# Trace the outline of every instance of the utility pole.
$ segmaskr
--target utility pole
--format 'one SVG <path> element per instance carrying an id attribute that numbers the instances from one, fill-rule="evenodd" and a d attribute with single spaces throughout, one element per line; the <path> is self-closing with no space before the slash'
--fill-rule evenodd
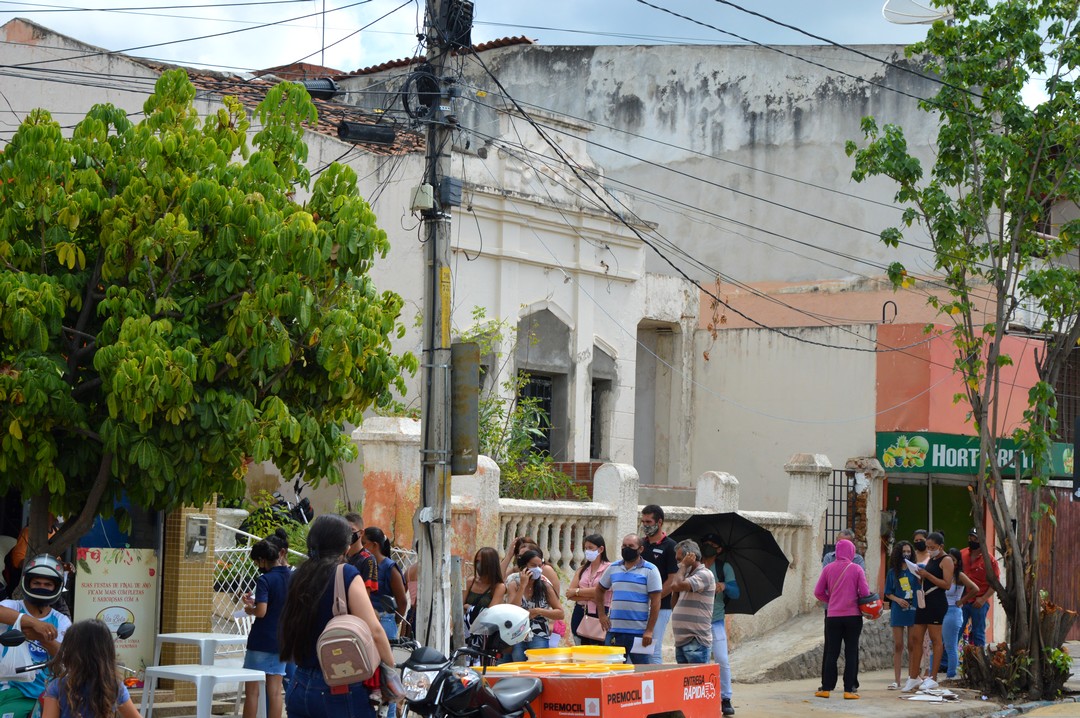
<path id="1" fill-rule="evenodd" d="M 427 0 L 427 62 L 439 88 L 439 98 L 430 105 L 426 119 L 428 123 L 425 182 L 431 189 L 434 201 L 431 208 L 422 211 L 426 232 L 422 372 L 422 457 L 421 505 L 417 515 L 420 566 L 416 637 L 423 644 L 449 655 L 451 616 L 450 550 L 451 490 L 451 329 L 450 206 L 441 189 L 450 168 L 453 126 L 450 90 L 445 79 L 445 69 L 451 48 L 443 20 L 448 14 L 444 5 L 459 0 Z"/>

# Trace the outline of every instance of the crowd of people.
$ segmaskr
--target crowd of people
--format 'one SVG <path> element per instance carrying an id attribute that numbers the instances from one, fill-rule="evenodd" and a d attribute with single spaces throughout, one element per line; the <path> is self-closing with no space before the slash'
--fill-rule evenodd
<path id="1" fill-rule="evenodd" d="M 894 641 L 893 661 L 894 680 L 887 689 L 906 692 L 938 690 L 940 673 L 950 680 L 958 675 L 960 639 L 968 629 L 968 644 L 984 647 L 986 618 L 995 589 L 989 583 L 978 530 L 970 530 L 966 549 L 947 549 L 941 532 L 915 531 L 911 541 L 897 541 L 891 553 L 883 593 L 884 600 L 890 605 L 889 619 Z M 814 696 L 828 698 L 839 680 L 837 664 L 842 650 L 844 655 L 843 698 L 858 699 L 859 641 L 863 622 L 860 600 L 871 595 L 862 559 L 856 552 L 853 531 L 843 528 L 837 535 L 835 551 L 826 553 L 814 596 L 825 605 L 825 640 L 820 687 Z M 996 563 L 990 562 L 995 576 L 999 573 Z M 906 665 L 902 662 L 905 649 L 909 657 Z"/>

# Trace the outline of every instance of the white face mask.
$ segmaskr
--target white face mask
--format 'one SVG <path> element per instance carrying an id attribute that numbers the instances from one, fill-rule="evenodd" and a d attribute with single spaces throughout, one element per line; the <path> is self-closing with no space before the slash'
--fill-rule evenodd
<path id="1" fill-rule="evenodd" d="M 528 567 L 528 571 L 531 576 L 533 580 L 540 580 L 542 573 L 542 568 L 538 566 Z"/>
<path id="2" fill-rule="evenodd" d="M 589 562 L 593 562 L 599 557 L 600 553 L 598 550 L 587 549 L 584 552 L 585 559 Z"/>

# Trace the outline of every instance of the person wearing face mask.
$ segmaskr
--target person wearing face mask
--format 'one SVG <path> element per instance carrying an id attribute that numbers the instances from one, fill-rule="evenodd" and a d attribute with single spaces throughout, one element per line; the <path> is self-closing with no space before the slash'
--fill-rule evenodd
<path id="1" fill-rule="evenodd" d="M 243 667 L 265 673 L 266 713 L 266 718 L 281 718 L 283 706 L 283 684 L 287 669 L 286 662 L 280 659 L 279 623 L 292 573 L 288 563 L 288 537 L 284 529 L 278 528 L 275 533 L 258 542 L 252 547 L 249 556 L 257 565 L 260 575 L 256 581 L 254 596 L 248 592 L 243 598 L 244 612 L 254 618 L 248 637 Z M 245 700 L 242 718 L 256 718 L 261 689 L 257 682 L 247 682 L 245 686 Z"/>
<path id="2" fill-rule="evenodd" d="M 906 559 L 914 562 L 915 552 L 913 545 L 907 541 L 898 541 L 891 554 L 884 592 L 884 598 L 890 603 L 890 621 L 894 642 L 893 662 L 894 668 L 894 682 L 888 686 L 888 690 L 899 690 L 901 686 L 901 674 L 903 666 L 903 653 L 906 645 L 910 654 L 912 650 L 910 643 L 912 636 L 911 627 L 914 623 L 916 608 L 915 592 L 921 588 L 921 584 L 917 576 L 911 573 L 904 561 Z"/>
<path id="3" fill-rule="evenodd" d="M 676 557 L 676 543 L 663 532 L 664 512 L 660 506 L 651 503 L 643 508 L 641 514 L 642 535 L 644 539 L 643 558 L 658 568 L 662 583 L 660 612 L 655 627 L 654 651 L 648 663 L 662 664 L 662 646 L 666 629 L 671 617 L 672 609 L 672 585 L 679 567 Z"/>
<path id="4" fill-rule="evenodd" d="M 596 605 L 594 601 L 596 583 L 611 564 L 607 556 L 605 540 L 601 534 L 592 534 L 583 539 L 584 561 L 575 574 L 567 591 L 567 598 L 576 602 L 571 618 L 570 627 L 579 645 L 603 645 L 602 640 L 578 634 L 578 628 L 582 620 L 587 616 L 593 618 L 597 617 Z M 606 606 L 610 606 L 612 594 L 608 593 Z"/>
<path id="5" fill-rule="evenodd" d="M 829 698 L 838 680 L 837 662 L 843 647 L 845 662 L 843 678 L 844 696 L 845 700 L 856 700 L 860 697 L 858 693 L 859 645 L 863 621 L 858 602 L 859 597 L 868 595 L 870 591 L 864 571 L 854 564 L 855 548 L 853 543 L 845 539 L 836 542 L 837 560 L 823 568 L 814 590 L 814 598 L 827 603 L 826 636 L 821 686 L 815 693 L 816 697 Z"/>
<path id="6" fill-rule="evenodd" d="M 915 550 L 915 557 L 911 560 L 920 566 L 925 566 L 929 559 L 926 540 L 928 534 L 927 530 L 919 529 L 913 532 L 912 539 L 912 544 Z"/>
<path id="7" fill-rule="evenodd" d="M 506 585 L 502 579 L 502 572 L 498 553 L 493 547 L 483 547 L 477 551 L 474 557 L 474 573 L 463 593 L 463 605 L 466 630 L 484 608 L 503 603 L 506 591 Z"/>
<path id="8" fill-rule="evenodd" d="M 629 534 L 623 538 L 621 546 L 621 561 L 612 563 L 596 584 L 594 600 L 601 625 L 607 633 L 605 645 L 624 647 L 628 663 L 649 664 L 652 653 L 639 653 L 631 651 L 635 638 L 641 638 L 642 648 L 649 648 L 654 642 L 654 635 L 660 610 L 662 588 L 663 584 L 658 568 L 641 557 L 644 543 L 637 535 Z M 606 604 L 608 591 L 612 593 L 609 612 Z"/>
<path id="9" fill-rule="evenodd" d="M 961 556 L 964 573 L 976 584 L 977 592 L 973 597 L 965 599 L 961 606 L 963 622 L 961 628 L 971 622 L 970 642 L 973 646 L 986 646 L 986 620 L 995 590 L 990 584 L 987 577 L 987 570 L 977 529 L 972 527 L 968 536 L 968 547 L 961 550 Z M 999 569 L 995 560 L 990 565 L 996 578 L 1000 576 Z"/>
<path id="10" fill-rule="evenodd" d="M 0 633 L 10 628 L 21 614 L 20 628 L 28 639 L 27 645 L 33 662 L 42 662 L 57 654 L 65 632 L 71 625 L 71 620 L 53 608 L 63 589 L 63 566 L 52 556 L 43 554 L 25 561 L 20 581 L 24 596 L 22 600 L 4 600 L 0 602 Z M 30 715 L 44 691 L 51 674 L 48 668 L 37 672 L 34 680 L 27 682 L 0 682 L 0 715 L 11 715 L 15 718 L 25 718 Z"/>
<path id="11" fill-rule="evenodd" d="M 919 593 L 916 594 L 917 605 L 914 624 L 911 630 L 911 647 L 909 665 L 909 677 L 903 688 L 904 692 L 935 689 L 939 686 L 936 680 L 943 651 L 942 626 L 948 607 L 947 590 L 954 582 L 955 561 L 943 550 L 944 536 L 937 532 L 932 532 L 925 537 L 928 557 L 926 566 L 919 569 L 918 573 L 922 586 L 922 606 L 918 605 Z M 923 656 L 923 637 L 929 633 L 932 646 L 932 654 L 928 676 L 924 679 L 920 678 L 919 669 Z"/>
<path id="12" fill-rule="evenodd" d="M 527 642 L 515 644 L 513 648 L 513 661 L 525 661 L 525 649 L 545 648 L 549 646 L 552 622 L 564 619 L 565 613 L 557 593 L 551 583 L 542 574 L 543 559 L 540 553 L 534 550 L 527 550 L 517 560 L 518 572 L 510 575 L 506 581 L 506 603 L 519 605 L 529 611 L 532 636 Z"/>

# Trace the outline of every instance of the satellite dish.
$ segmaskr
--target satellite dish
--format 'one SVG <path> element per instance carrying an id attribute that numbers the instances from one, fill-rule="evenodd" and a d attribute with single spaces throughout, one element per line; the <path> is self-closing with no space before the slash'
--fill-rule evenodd
<path id="1" fill-rule="evenodd" d="M 882 15 L 888 22 L 896 24 L 931 24 L 936 21 L 952 19 L 954 15 L 950 8 L 939 9 L 927 6 L 913 0 L 886 0 L 882 10 Z"/>

